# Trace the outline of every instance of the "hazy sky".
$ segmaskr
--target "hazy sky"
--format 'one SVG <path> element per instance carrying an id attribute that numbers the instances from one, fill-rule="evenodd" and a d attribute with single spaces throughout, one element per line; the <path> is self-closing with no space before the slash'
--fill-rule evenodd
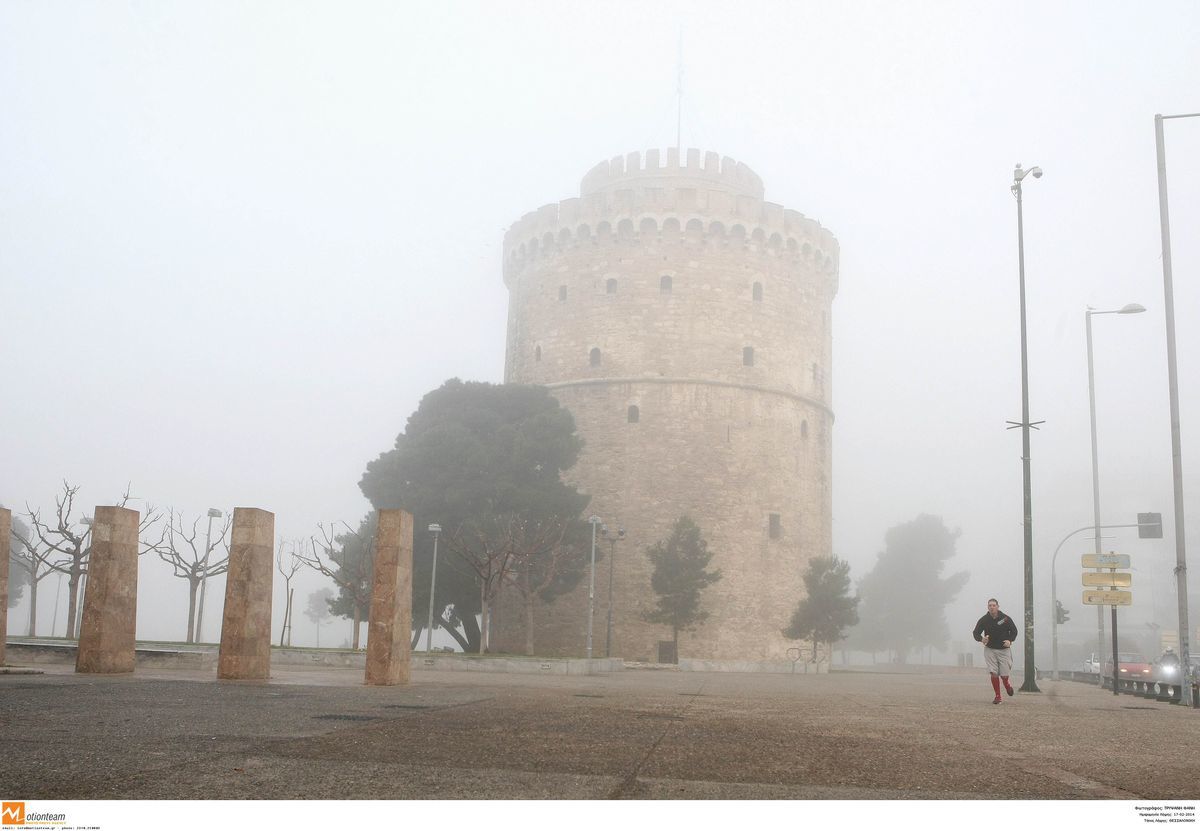
<path id="1" fill-rule="evenodd" d="M 278 538 L 307 538 L 321 521 L 357 521 L 369 507 L 356 485 L 367 461 L 388 448 L 423 394 L 450 377 L 502 381 L 507 296 L 499 272 L 504 229 L 536 207 L 578 194 L 579 178 L 600 159 L 675 143 L 678 42 L 683 29 L 683 144 L 738 158 L 763 177 L 768 199 L 820 220 L 841 242 L 840 292 L 834 305 L 834 546 L 860 576 L 872 565 L 886 529 L 926 511 L 963 530 L 954 564 L 973 575 L 950 619 L 963 638 L 991 595 L 1019 615 L 1022 579 L 1020 434 L 1004 424 L 1020 418 L 1016 211 L 1009 189 L 1014 162 L 1046 170 L 1024 193 L 1032 418 L 1047 422 L 1033 440 L 1034 528 L 1041 621 L 1047 621 L 1049 556 L 1065 533 L 1092 522 L 1084 309 L 1143 303 L 1149 314 L 1094 319 L 1104 522 L 1134 522 L 1136 511 L 1162 511 L 1169 538 L 1139 543 L 1123 531 L 1110 545 L 1135 557 L 1133 627 L 1174 622 L 1170 447 L 1153 114 L 1200 112 L 1200 7 L 1193 2 L 1126 3 L 818 2 L 774 3 L 41 3 L 0 4 L 0 347 L 6 383 L 0 444 L 0 503 L 51 507 L 62 478 L 80 485 L 83 505 L 110 504 L 131 481 L 134 496 L 196 516 L 210 507 L 256 506 L 275 511 Z M 1183 446 L 1193 571 L 1200 571 L 1200 329 L 1200 119 L 1168 122 Z M 177 638 L 187 589 L 161 562 L 143 564 L 138 635 Z M 1091 548 L 1083 534 L 1060 555 L 1060 586 L 1082 641 L 1096 618 L 1079 607 L 1078 554 Z M 24 614 L 15 611 L 9 632 L 24 632 Z"/>

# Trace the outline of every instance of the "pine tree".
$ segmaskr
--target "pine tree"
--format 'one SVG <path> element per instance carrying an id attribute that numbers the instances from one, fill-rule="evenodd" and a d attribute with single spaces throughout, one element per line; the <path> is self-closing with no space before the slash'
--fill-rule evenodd
<path id="1" fill-rule="evenodd" d="M 858 623 L 857 609 L 859 598 L 849 594 L 850 589 L 849 564 L 834 557 L 821 557 L 812 559 L 803 577 L 807 595 L 799 604 L 792 617 L 789 626 L 781 632 L 789 639 L 811 639 L 813 643 L 813 660 L 816 660 L 818 644 L 822 642 L 831 644 L 843 638 L 846 629 Z"/>
<path id="2" fill-rule="evenodd" d="M 708 618 L 708 613 L 700 609 L 700 595 L 702 590 L 722 578 L 719 570 L 706 570 L 712 556 L 698 526 L 688 516 L 682 516 L 676 522 L 669 537 L 648 549 L 647 555 L 655 566 L 650 585 L 658 596 L 657 608 L 645 616 L 647 621 L 671 626 L 676 659 L 678 655 L 678 637 L 680 631 L 688 631 Z"/>

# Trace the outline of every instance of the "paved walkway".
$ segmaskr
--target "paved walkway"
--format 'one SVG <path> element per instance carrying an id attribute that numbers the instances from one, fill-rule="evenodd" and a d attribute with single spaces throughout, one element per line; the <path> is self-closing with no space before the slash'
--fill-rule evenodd
<path id="1" fill-rule="evenodd" d="M 131 676 L 75 675 L 70 666 L 42 665 L 42 675 L 0 675 L 0 777 L 7 798 L 44 799 L 657 799 L 1193 799 L 1200 794 L 1200 711 L 1103 691 L 1077 682 L 1041 680 L 1041 694 L 1019 694 L 994 707 L 985 672 L 912 674 L 857 672 L 792 676 L 633 670 L 583 678 L 417 671 L 407 687 L 367 688 L 356 670 L 277 668 L 270 683 L 218 682 L 210 671 L 142 670 Z"/>

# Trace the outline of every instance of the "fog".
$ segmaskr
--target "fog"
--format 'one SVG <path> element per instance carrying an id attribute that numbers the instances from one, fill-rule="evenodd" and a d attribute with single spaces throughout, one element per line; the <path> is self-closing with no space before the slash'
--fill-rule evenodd
<path id="1" fill-rule="evenodd" d="M 504 229 L 531 209 L 578 194 L 579 179 L 599 160 L 675 143 L 682 30 L 681 144 L 735 157 L 764 178 L 767 199 L 820 220 L 841 242 L 840 289 L 834 304 L 834 544 L 859 579 L 873 564 L 888 528 L 928 512 L 963 531 L 949 571 L 968 570 L 972 578 L 946 615 L 963 642 L 991 595 L 1020 620 L 1022 581 L 1021 433 L 1005 426 L 1021 417 L 1014 163 L 1042 166 L 1045 177 L 1024 182 L 1031 418 L 1034 525 L 1038 625 L 1049 622 L 1049 557 L 1063 536 L 1092 522 L 1084 311 L 1142 303 L 1148 314 L 1093 319 L 1103 522 L 1132 523 L 1140 510 L 1164 514 L 1164 540 L 1115 531 L 1105 547 L 1133 555 L 1135 606 L 1121 611 L 1123 631 L 1156 646 L 1151 625 L 1175 626 L 1170 442 L 1153 114 L 1200 112 L 1200 9 L 1193 3 L 859 3 L 353 4 L 0 4 L 0 295 L 4 401 L 0 448 L 0 504 L 51 510 L 64 478 L 81 487 L 78 505 L 112 504 L 130 485 L 132 497 L 196 518 L 211 507 L 256 506 L 275 512 L 277 540 L 307 539 L 321 522 L 356 522 L 370 508 L 356 486 L 367 461 L 389 447 L 423 394 L 450 378 L 502 381 L 507 299 L 499 255 Z M 1194 563 L 1200 559 L 1200 399 L 1194 379 L 1200 366 L 1200 118 L 1167 122 L 1187 525 Z M 148 558 L 140 571 L 138 637 L 182 639 L 188 584 Z M 1059 594 L 1073 614 L 1063 639 L 1095 642 L 1095 613 L 1079 605 L 1078 556 L 1092 547 L 1081 533 L 1059 555 Z M 312 643 L 315 630 L 302 613 L 308 593 L 329 582 L 303 571 L 298 582 L 294 642 Z M 56 577 L 42 582 L 39 631 L 49 634 Z M 348 622 L 323 628 L 322 646 L 349 639 Z M 219 620 L 220 582 L 210 590 L 208 638 Z M 9 634 L 25 632 L 27 607 L 10 610 Z M 1047 629 L 1039 629 L 1038 664 L 1049 663 Z M 276 580 L 276 637 L 282 613 L 282 580 Z"/>

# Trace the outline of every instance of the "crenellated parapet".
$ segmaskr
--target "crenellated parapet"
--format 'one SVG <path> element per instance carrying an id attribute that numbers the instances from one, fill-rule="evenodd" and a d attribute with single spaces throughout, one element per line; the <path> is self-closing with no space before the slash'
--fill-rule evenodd
<path id="1" fill-rule="evenodd" d="M 670 242 L 736 245 L 806 262 L 810 267 L 837 280 L 839 247 L 835 236 L 816 221 L 776 203 L 764 201 L 761 180 L 746 165 L 707 152 L 701 166 L 699 150 L 688 150 L 684 166 L 679 164 L 676 150 L 668 150 L 667 165 L 659 165 L 659 151 L 648 151 L 644 162 L 637 152 L 599 164 L 585 176 L 579 197 L 549 204 L 525 215 L 508 229 L 504 239 L 504 266 L 506 283 L 512 270 L 562 249 L 607 244 L 631 245 Z"/>

